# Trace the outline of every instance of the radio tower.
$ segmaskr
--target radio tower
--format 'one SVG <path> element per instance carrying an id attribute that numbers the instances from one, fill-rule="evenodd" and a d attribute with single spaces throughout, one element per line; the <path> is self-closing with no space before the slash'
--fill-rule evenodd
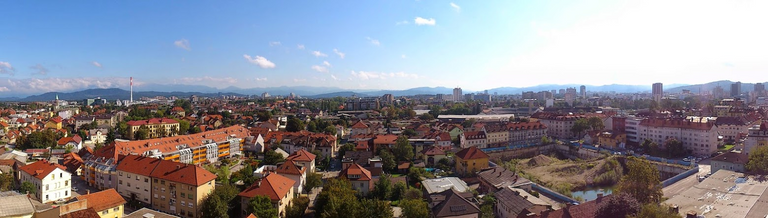
<path id="1" fill-rule="evenodd" d="M 130 100 L 131 104 L 133 102 L 133 98 L 132 87 L 133 86 L 132 77 L 130 77 Z"/>

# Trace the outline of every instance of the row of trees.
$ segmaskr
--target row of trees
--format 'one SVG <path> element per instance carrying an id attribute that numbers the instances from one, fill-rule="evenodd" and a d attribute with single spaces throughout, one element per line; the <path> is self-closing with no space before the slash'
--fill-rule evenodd
<path id="1" fill-rule="evenodd" d="M 596 214 L 596 218 L 630 217 L 635 218 L 678 218 L 680 215 L 672 211 L 668 206 L 662 205 L 663 195 L 660 179 L 660 175 L 656 167 L 646 160 L 630 157 L 626 163 L 628 171 L 622 178 L 618 185 L 617 190 L 604 201 L 600 202 Z"/>
<path id="2" fill-rule="evenodd" d="M 421 193 L 418 189 L 412 188 L 408 188 L 404 183 L 396 183 L 393 188 L 388 177 L 384 176 L 375 186 L 370 198 L 358 197 L 350 182 L 345 179 L 329 179 L 317 199 L 315 207 L 316 211 L 316 216 L 321 218 L 332 217 L 356 217 L 387 218 L 392 217 L 393 213 L 387 200 L 392 200 L 399 201 L 398 206 L 402 208 L 403 217 L 408 218 L 420 218 L 429 216 L 429 210 L 426 203 L 421 197 Z"/>

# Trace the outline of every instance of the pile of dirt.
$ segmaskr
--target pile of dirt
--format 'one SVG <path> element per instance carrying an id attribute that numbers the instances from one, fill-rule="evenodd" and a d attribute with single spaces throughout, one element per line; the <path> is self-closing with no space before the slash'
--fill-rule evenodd
<path id="1" fill-rule="evenodd" d="M 527 165 L 532 167 L 545 166 L 550 165 L 548 164 L 552 163 L 552 159 L 550 157 L 543 155 L 537 155 L 529 160 L 527 164 Z"/>

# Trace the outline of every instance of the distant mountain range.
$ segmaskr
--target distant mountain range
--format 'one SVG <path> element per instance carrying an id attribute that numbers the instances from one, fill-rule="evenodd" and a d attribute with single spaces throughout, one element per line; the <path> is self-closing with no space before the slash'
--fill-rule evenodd
<path id="1" fill-rule="evenodd" d="M 381 96 L 385 94 L 391 94 L 395 96 L 410 96 L 422 94 L 452 94 L 454 88 L 438 87 L 420 87 L 403 90 L 349 90 L 333 87 L 289 86 L 244 89 L 235 87 L 229 87 L 221 89 L 198 85 L 184 85 L 172 84 L 168 85 L 156 84 L 147 84 L 134 87 L 134 100 L 144 97 L 169 96 L 187 97 L 193 95 L 211 97 L 226 95 L 235 96 L 260 95 L 265 92 L 273 96 L 286 96 L 292 93 L 303 97 L 314 98 L 348 97 L 353 96 L 364 97 Z M 59 99 L 66 100 L 80 100 L 99 97 L 104 99 L 113 100 L 117 99 L 126 100 L 130 98 L 130 92 L 126 90 L 117 88 L 107 89 L 89 89 L 73 92 L 51 92 L 23 97 L 14 97 L 0 98 L 0 101 L 52 101 L 58 95 Z M 525 91 L 547 91 L 563 89 L 570 87 L 579 89 L 580 85 L 576 84 L 557 85 L 553 84 L 547 84 L 528 87 L 503 87 L 488 89 L 488 94 L 520 94 Z M 680 92 L 684 89 L 690 90 L 695 93 L 710 91 L 719 84 L 726 92 L 730 92 L 731 81 L 725 80 L 696 85 L 676 84 L 664 85 L 665 92 L 675 93 Z M 647 92 L 651 91 L 651 85 L 628 85 L 613 84 L 609 85 L 595 86 L 586 85 L 587 92 L 611 92 L 626 93 Z M 748 91 L 753 89 L 754 83 L 742 83 L 742 91 Z M 463 94 L 481 92 L 486 90 L 463 90 Z"/>

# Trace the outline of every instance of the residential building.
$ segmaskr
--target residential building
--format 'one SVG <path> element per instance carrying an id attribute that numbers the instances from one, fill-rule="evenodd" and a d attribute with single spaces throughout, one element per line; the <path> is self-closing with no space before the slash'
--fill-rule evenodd
<path id="1" fill-rule="evenodd" d="M 722 136 L 723 140 L 733 143 L 736 142 L 742 138 L 747 136 L 749 132 L 749 127 L 752 126 L 752 122 L 748 121 L 745 117 L 718 117 L 715 123 L 718 129 L 719 136 Z"/>
<path id="2" fill-rule="evenodd" d="M 311 173 L 315 172 L 315 163 L 316 155 L 313 154 L 304 149 L 299 149 L 286 158 L 287 161 L 293 161 L 298 165 L 299 165 Z"/>
<path id="3" fill-rule="evenodd" d="M 200 212 L 202 200 L 215 189 L 215 183 L 216 175 L 206 170 L 199 166 L 163 160 L 154 168 L 150 174 L 152 181 L 152 208 L 164 212 L 190 218 L 201 216 Z M 143 176 L 140 181 L 144 183 Z"/>
<path id="4" fill-rule="evenodd" d="M 457 173 L 466 175 L 467 174 L 474 173 L 480 170 L 488 167 L 489 156 L 476 147 L 468 147 L 458 152 L 454 155 L 456 164 L 455 168 L 456 168 Z"/>
<path id="5" fill-rule="evenodd" d="M 582 114 L 578 115 L 570 114 L 564 114 L 549 112 L 541 112 L 539 113 L 534 113 L 531 117 L 539 120 L 543 124 L 547 127 L 547 135 L 554 138 L 561 139 L 568 139 L 581 138 L 580 134 L 576 136 L 572 130 L 573 125 L 575 121 L 582 118 L 587 119 L 591 117 L 600 117 L 606 127 L 610 126 L 610 119 L 606 119 L 606 116 L 602 114 Z"/>
<path id="6" fill-rule="evenodd" d="M 62 128 L 63 119 L 62 118 L 57 116 L 52 118 L 46 122 L 45 127 L 47 129 L 53 129 L 58 130 Z"/>
<path id="7" fill-rule="evenodd" d="M 362 196 L 366 196 L 373 188 L 373 182 L 374 184 L 373 178 L 369 170 L 356 163 L 353 163 L 347 167 L 339 173 L 339 178 L 345 178 L 351 182 L 353 189 L 359 192 Z"/>
<path id="8" fill-rule="evenodd" d="M 749 155 L 752 150 L 759 146 L 764 146 L 768 145 L 768 124 L 763 123 L 760 125 L 755 125 L 749 128 L 749 133 L 747 138 L 744 144 L 745 148 L 744 149 L 744 154 Z"/>
<path id="9" fill-rule="evenodd" d="M 0 196 L 0 205 L 2 205 L 2 209 L 0 211 L 0 217 L 25 218 L 31 218 L 35 216 L 37 210 L 34 203 L 32 199 L 25 195 L 19 194 L 15 194 L 11 195 L 5 196 Z"/>
<path id="10" fill-rule="evenodd" d="M 95 120 L 95 117 L 91 116 L 77 116 L 79 117 L 75 117 L 75 129 L 78 130 L 83 126 L 92 124 Z"/>
<path id="11" fill-rule="evenodd" d="M 366 124 L 361 120 L 357 122 L 350 127 L 350 135 L 360 135 L 371 134 L 372 132 L 367 124 Z"/>
<path id="12" fill-rule="evenodd" d="M 86 180 L 89 186 L 95 187 L 98 189 L 103 190 L 111 188 L 117 188 L 117 176 L 115 167 L 122 156 L 120 156 L 114 146 L 108 146 L 93 152 L 93 155 L 81 156 L 83 159 L 83 166 L 81 169 L 81 177 Z"/>
<path id="13" fill-rule="evenodd" d="M 57 145 L 58 146 L 62 148 L 67 148 L 71 147 L 73 151 L 78 151 L 83 148 L 81 147 L 83 146 L 82 139 L 79 135 L 75 135 L 72 137 L 64 137 L 58 140 Z"/>
<path id="14" fill-rule="evenodd" d="M 284 176 L 275 173 L 271 173 L 260 180 L 259 180 L 238 194 L 241 198 L 241 216 L 244 217 L 248 215 L 247 209 L 251 198 L 255 197 L 259 195 L 268 197 L 272 202 L 273 207 L 278 209 L 278 217 L 284 217 L 286 212 L 285 210 L 288 205 L 290 205 L 294 195 L 294 181 Z"/>
<path id="15" fill-rule="evenodd" d="M 507 187 L 493 193 L 497 200 L 494 206 L 494 210 L 497 217 L 512 218 L 520 218 L 529 217 L 533 215 L 540 214 L 541 212 L 551 210 L 552 206 L 544 201 L 530 194 L 524 190 Z"/>
<path id="16" fill-rule="evenodd" d="M 179 127 L 179 122 L 173 119 L 161 118 L 155 118 L 147 120 L 139 120 L 126 122 L 129 129 L 127 137 L 130 139 L 136 139 L 136 132 L 143 126 L 148 129 L 148 133 L 147 138 L 154 138 L 170 136 L 177 136 Z"/>
<path id="17" fill-rule="evenodd" d="M 503 147 L 509 145 L 509 130 L 506 124 L 501 122 L 491 122 L 486 124 L 483 128 L 485 132 L 487 140 L 487 147 Z"/>
<path id="18" fill-rule="evenodd" d="M 526 191 L 531 191 L 532 185 L 533 183 L 527 179 L 521 176 L 514 171 L 508 170 L 504 167 L 499 166 L 490 168 L 483 169 L 476 174 L 480 180 L 480 188 L 481 193 L 495 192 L 500 190 L 506 187 L 518 188 L 522 189 Z"/>
<path id="19" fill-rule="evenodd" d="M 97 212 L 100 218 L 119 218 L 123 217 L 124 207 L 126 200 L 118 194 L 115 189 L 108 189 L 99 192 L 86 194 L 87 195 L 81 195 L 75 198 L 79 201 L 85 201 L 88 209 L 92 209 Z"/>
<path id="20" fill-rule="evenodd" d="M 445 153 L 442 149 L 437 146 L 432 146 L 430 147 L 422 150 L 422 153 L 423 159 L 427 165 L 428 166 L 433 166 L 438 163 L 441 159 L 443 159 L 447 157 Z"/>
<path id="21" fill-rule="evenodd" d="M 446 190 L 453 189 L 461 193 L 472 192 L 466 182 L 457 177 L 441 177 L 443 178 L 426 179 L 421 182 L 423 188 L 424 196 L 429 196 L 434 194 L 438 194 Z"/>
<path id="22" fill-rule="evenodd" d="M 580 97 L 585 99 L 587 98 L 586 93 L 586 86 L 582 85 L 580 87 Z"/>
<path id="23" fill-rule="evenodd" d="M 633 117 L 635 116 L 630 116 L 625 119 L 625 126 L 624 128 L 627 136 L 627 140 L 628 142 L 639 143 L 638 129 L 642 120 L 641 118 Z"/>
<path id="24" fill-rule="evenodd" d="M 20 184 L 26 182 L 28 182 L 35 185 L 36 191 L 34 194 L 42 203 L 47 203 L 59 200 L 65 200 L 71 198 L 71 174 L 66 171 L 66 167 L 55 163 L 51 163 L 45 160 L 41 160 L 24 166 L 19 166 L 18 176 L 17 178 Z"/>
<path id="25" fill-rule="evenodd" d="M 463 101 L 462 89 L 458 87 L 453 89 L 453 101 L 455 102 L 459 102 Z"/>
<path id="26" fill-rule="evenodd" d="M 509 122 L 506 126 L 508 130 L 509 139 L 508 140 L 510 145 L 536 144 L 541 142 L 542 138 L 547 136 L 547 126 L 543 124 L 539 121 L 534 121 L 530 122 Z"/>
<path id="27" fill-rule="evenodd" d="M 718 135 L 717 126 L 714 125 L 714 121 L 699 117 L 701 118 L 679 119 L 660 119 L 656 118 L 643 120 L 640 124 L 638 130 L 638 136 L 641 141 L 648 139 L 663 147 L 665 141 L 674 138 L 681 142 L 685 148 L 691 151 L 694 156 L 708 156 L 717 151 L 718 141 Z"/>
<path id="28" fill-rule="evenodd" d="M 297 193 L 303 193 L 303 188 L 305 184 L 307 175 L 307 168 L 305 168 L 301 165 L 298 164 L 293 161 L 288 160 L 276 168 L 275 172 L 290 179 L 294 181 L 293 190 Z"/>
<path id="29" fill-rule="evenodd" d="M 626 133 L 615 131 L 603 131 L 598 134 L 598 140 L 596 144 L 601 146 L 601 147 L 613 149 L 621 148 L 625 148 L 627 135 L 626 134 Z"/>
<path id="30" fill-rule="evenodd" d="M 146 208 L 142 208 L 140 209 L 135 211 L 129 214 L 127 214 L 122 218 L 179 218 L 181 217 L 161 212 Z"/>
<path id="31" fill-rule="evenodd" d="M 485 131 L 465 131 L 464 134 L 465 143 L 462 143 L 462 147 L 467 148 L 472 147 L 483 148 L 487 148 L 487 137 Z"/>
<path id="32" fill-rule="evenodd" d="M 93 130 L 89 130 L 89 135 L 91 142 L 93 142 L 95 144 L 103 144 L 106 142 L 108 131 L 107 129 L 91 129 Z"/>
<path id="33" fill-rule="evenodd" d="M 719 170 L 726 170 L 744 173 L 746 170 L 745 166 L 750 158 L 746 155 L 741 153 L 733 152 L 727 152 L 710 159 L 711 171 L 713 174 Z"/>
<path id="34" fill-rule="evenodd" d="M 652 86 L 652 94 L 653 100 L 660 103 L 663 96 L 663 84 L 661 83 L 654 83 Z"/>
<path id="35" fill-rule="evenodd" d="M 127 199 L 135 199 L 147 205 L 152 205 L 152 179 L 150 175 L 155 168 L 162 160 L 159 159 L 135 155 L 128 155 L 120 161 L 116 168 L 117 172 L 117 190 L 119 194 Z"/>
<path id="36" fill-rule="evenodd" d="M 442 199 L 443 199 L 440 203 L 433 207 L 431 209 L 430 217 L 435 218 L 478 218 L 480 215 L 480 210 L 477 205 L 474 204 L 468 200 L 454 189 L 449 189 L 440 193 Z"/>

